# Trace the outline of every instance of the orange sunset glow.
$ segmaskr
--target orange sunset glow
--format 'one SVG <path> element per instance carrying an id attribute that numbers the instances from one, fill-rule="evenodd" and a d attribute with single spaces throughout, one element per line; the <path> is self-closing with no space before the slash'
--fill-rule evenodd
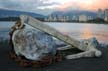
<path id="1" fill-rule="evenodd" d="M 28 11 L 33 12 L 46 15 L 50 14 L 55 11 L 60 11 L 58 10 L 64 11 L 79 10 L 84 10 L 93 11 L 97 11 L 99 9 L 107 9 L 108 7 L 108 0 L 0 0 L 0 8 L 3 9 L 13 10 Z"/>
<path id="2" fill-rule="evenodd" d="M 84 28 L 83 29 L 83 34 L 82 32 L 81 37 L 87 39 L 93 37 L 92 30 L 91 28 L 93 27 L 88 26 Z"/>
<path id="3" fill-rule="evenodd" d="M 59 6 L 58 5 L 58 9 L 64 10 L 68 8 L 75 8 L 76 7 L 78 9 L 91 10 L 97 10 L 99 8 L 104 9 L 108 8 L 108 0 L 71 0 L 69 1 L 64 3 Z"/>

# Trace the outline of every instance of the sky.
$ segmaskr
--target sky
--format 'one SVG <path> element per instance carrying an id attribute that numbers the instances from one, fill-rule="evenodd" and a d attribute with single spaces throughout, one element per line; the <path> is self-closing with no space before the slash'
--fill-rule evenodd
<path id="1" fill-rule="evenodd" d="M 50 14 L 51 12 L 61 10 L 61 11 L 74 10 L 85 10 L 98 11 L 96 10 L 100 8 L 103 9 L 107 9 L 108 7 L 108 0 L 0 0 L 0 8 L 4 9 L 15 10 L 25 11 L 37 13 L 41 14 L 46 15 Z"/>

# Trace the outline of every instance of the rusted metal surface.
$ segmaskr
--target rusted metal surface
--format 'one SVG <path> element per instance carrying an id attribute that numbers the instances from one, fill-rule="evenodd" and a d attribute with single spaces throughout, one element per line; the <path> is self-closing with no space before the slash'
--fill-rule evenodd
<path id="1" fill-rule="evenodd" d="M 53 63 L 59 62 L 63 60 L 63 57 L 59 54 L 55 54 L 57 55 L 53 56 L 48 55 L 44 57 L 40 60 L 34 60 L 36 61 L 32 60 L 34 61 L 29 60 L 22 56 L 16 56 L 15 53 L 11 52 L 10 54 L 10 58 L 15 61 L 22 67 L 31 67 L 36 68 L 43 67 L 49 65 Z"/>

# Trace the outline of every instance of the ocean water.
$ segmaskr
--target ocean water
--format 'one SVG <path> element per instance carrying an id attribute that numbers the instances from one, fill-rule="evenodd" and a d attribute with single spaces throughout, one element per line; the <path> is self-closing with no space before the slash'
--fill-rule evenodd
<path id="1" fill-rule="evenodd" d="M 102 24 L 96 24 L 92 23 L 94 24 L 86 23 L 68 23 L 54 22 L 46 22 L 44 23 L 56 29 L 62 33 L 66 35 L 70 35 L 69 36 L 78 40 L 82 39 L 86 39 L 94 37 L 96 37 L 99 42 L 104 43 L 108 43 L 108 25 Z M 10 30 L 11 26 L 13 26 L 15 22 L 0 22 L 0 40 L 4 40 L 9 38 L 8 34 Z M 30 29 L 30 26 L 26 26 L 29 27 Z"/>

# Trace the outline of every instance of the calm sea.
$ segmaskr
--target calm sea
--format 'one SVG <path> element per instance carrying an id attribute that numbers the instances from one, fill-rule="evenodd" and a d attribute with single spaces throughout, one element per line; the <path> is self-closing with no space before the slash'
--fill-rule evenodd
<path id="1" fill-rule="evenodd" d="M 77 39 L 78 40 L 83 39 L 87 39 L 92 37 L 96 37 L 97 38 L 99 42 L 106 43 L 108 43 L 108 25 L 102 24 L 97 24 L 83 23 L 67 23 L 55 22 L 51 23 L 53 22 L 45 22 L 45 24 L 47 24 L 51 26 L 52 27 L 53 27 L 64 34 L 65 34 Z M 1 39 L 6 39 L 10 37 L 8 35 L 9 31 L 9 30 L 12 25 L 14 25 L 14 22 L 0 22 L 0 39 L 3 40 Z M 30 27 L 29 25 L 28 27 Z"/>

